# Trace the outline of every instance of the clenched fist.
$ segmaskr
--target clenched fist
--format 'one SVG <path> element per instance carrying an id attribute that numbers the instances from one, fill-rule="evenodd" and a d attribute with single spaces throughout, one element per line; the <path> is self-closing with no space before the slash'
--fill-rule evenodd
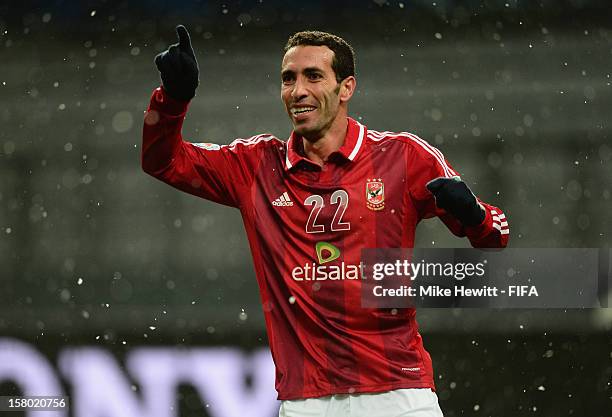
<path id="1" fill-rule="evenodd" d="M 475 226 L 481 224 L 485 217 L 485 211 L 467 185 L 457 177 L 450 178 L 440 177 L 429 181 L 426 185 L 427 189 L 434 195 L 437 207 L 444 209 L 459 220 L 464 226 Z"/>

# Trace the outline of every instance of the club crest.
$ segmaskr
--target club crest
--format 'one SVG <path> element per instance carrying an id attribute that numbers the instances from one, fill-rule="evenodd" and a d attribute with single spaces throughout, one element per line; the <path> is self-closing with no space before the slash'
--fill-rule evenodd
<path id="1" fill-rule="evenodd" d="M 366 205 L 370 210 L 377 211 L 384 209 L 384 184 L 380 178 L 378 179 L 367 179 L 366 186 Z"/>

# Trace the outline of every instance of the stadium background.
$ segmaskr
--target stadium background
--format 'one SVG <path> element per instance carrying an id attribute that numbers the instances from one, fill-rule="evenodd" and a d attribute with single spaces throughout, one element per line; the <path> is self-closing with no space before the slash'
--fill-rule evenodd
<path id="1" fill-rule="evenodd" d="M 188 26 L 199 62 L 201 84 L 182 131 L 188 140 L 224 143 L 267 131 L 286 138 L 291 128 L 279 100 L 278 72 L 285 39 L 296 30 L 316 28 L 336 32 L 351 42 L 357 52 L 358 90 L 351 104 L 351 114 L 373 129 L 413 131 L 438 146 L 479 196 L 505 210 L 510 220 L 512 248 L 610 247 L 612 155 L 610 110 L 612 103 L 612 12 L 608 1 L 569 0 L 555 1 L 337 1 L 143 2 L 6 2 L 0 5 L 0 354 L 0 396 L 24 392 L 25 381 L 16 377 L 22 365 L 9 364 L 10 349 L 31 349 L 46 360 L 73 402 L 85 398 L 58 362 L 68 350 L 89 349 L 108 354 L 139 399 L 139 381 L 124 365 L 129 353 L 142 347 L 257 353 L 267 342 L 249 250 L 238 212 L 179 192 L 145 175 L 139 168 L 142 114 L 159 79 L 152 58 L 175 40 L 174 26 L 180 22 Z M 440 401 L 446 416 L 612 416 L 612 310 L 473 310 L 424 310 L 419 313 L 420 328 L 433 360 Z M 181 382 L 176 391 L 177 416 L 261 415 L 261 410 L 226 411 L 215 396 Z M 465 247 L 467 242 L 452 237 L 439 221 L 431 219 L 418 227 L 418 247 Z M 115 411 L 85 411 L 74 417 L 154 415 L 119 408 Z M 244 368 L 244 392 L 249 392 L 258 380 Z M 110 379 L 90 380 L 101 392 L 112 392 Z M 266 386 L 268 398 L 275 395 L 271 386 Z"/>

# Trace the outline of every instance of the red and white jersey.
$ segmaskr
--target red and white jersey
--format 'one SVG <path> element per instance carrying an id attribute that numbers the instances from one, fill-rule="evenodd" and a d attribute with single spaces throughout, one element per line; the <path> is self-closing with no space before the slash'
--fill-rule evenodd
<path id="1" fill-rule="evenodd" d="M 276 388 L 281 400 L 324 396 L 339 393 L 371 393 L 403 388 L 434 388 L 432 365 L 417 328 L 414 309 L 367 309 L 361 307 L 361 282 L 354 268 L 359 265 L 362 248 L 413 248 L 417 222 L 437 215 L 456 236 L 467 236 L 475 247 L 504 247 L 508 239 L 508 225 L 502 210 L 481 202 L 487 211 L 482 225 L 465 228 L 452 216 L 436 207 L 434 198 L 424 185 L 433 178 L 457 176 L 439 150 L 413 134 L 372 131 L 353 119 L 348 118 L 348 131 L 343 145 L 322 168 L 304 157 L 302 139 L 294 134 L 285 142 L 266 134 L 236 140 L 228 145 L 190 143 L 182 140 L 181 129 L 188 103 L 175 101 L 158 88 L 153 94 L 144 122 L 142 164 L 146 172 L 179 189 L 206 199 L 237 208 L 241 211 L 254 262 L 272 355 L 276 366 Z"/>

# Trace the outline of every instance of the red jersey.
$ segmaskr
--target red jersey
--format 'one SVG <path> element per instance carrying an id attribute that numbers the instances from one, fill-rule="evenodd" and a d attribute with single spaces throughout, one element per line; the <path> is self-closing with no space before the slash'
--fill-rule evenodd
<path id="1" fill-rule="evenodd" d="M 417 326 L 414 309 L 367 309 L 361 307 L 361 285 L 355 266 L 360 264 L 361 248 L 413 248 L 417 222 L 437 215 L 456 236 L 467 236 L 474 247 L 505 247 L 508 237 L 508 225 L 502 210 L 481 202 L 487 213 L 482 225 L 465 228 L 452 216 L 436 207 L 434 198 L 424 185 L 433 178 L 457 176 L 438 150 L 413 134 L 374 131 L 350 118 L 344 143 L 322 168 L 304 157 L 302 138 L 293 133 L 286 143 L 267 133 L 236 141 L 228 145 L 190 143 L 182 140 L 181 129 L 188 103 L 173 100 L 159 87 L 153 94 L 144 122 L 142 157 L 142 166 L 147 173 L 181 190 L 240 210 L 252 253 L 272 356 L 276 366 L 276 387 L 279 399 L 298 399 L 342 393 L 371 393 L 403 388 L 435 388 L 430 356 L 424 348 Z"/>

